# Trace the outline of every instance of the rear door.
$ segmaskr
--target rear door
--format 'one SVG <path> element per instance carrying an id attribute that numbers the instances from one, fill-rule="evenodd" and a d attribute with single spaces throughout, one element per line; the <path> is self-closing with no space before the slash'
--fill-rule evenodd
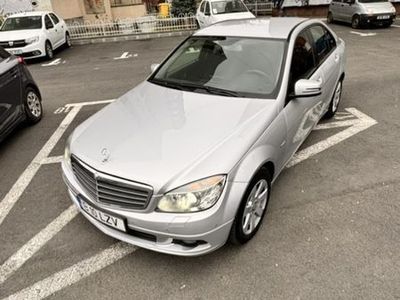
<path id="1" fill-rule="evenodd" d="M 289 99 L 283 111 L 287 127 L 287 135 L 285 155 L 285 161 L 289 160 L 309 134 L 319 120 L 323 112 L 323 106 L 322 95 L 317 96 Z M 313 42 L 309 29 L 310 28 L 306 28 L 296 36 L 291 65 L 288 91 L 288 95 L 293 94 L 295 83 L 301 79 L 308 79 L 320 81 L 322 84 L 322 89 L 324 89 L 324 78 L 322 69 L 318 67 L 314 51 Z"/>
<path id="2" fill-rule="evenodd" d="M 19 73 L 19 68 L 18 61 L 10 56 L 10 54 L 0 47 L 0 135 L 4 133 L 18 118 L 21 112 L 21 83 Z"/>
<path id="3" fill-rule="evenodd" d="M 202 1 L 199 8 L 197 12 L 197 19 L 199 23 L 199 25 L 201 28 L 205 26 L 204 23 L 204 13 L 205 5 L 206 1 Z"/>
<path id="4" fill-rule="evenodd" d="M 356 4 L 354 0 L 343 0 L 342 11 L 342 19 L 340 20 L 350 23 L 352 22 L 352 18 L 353 16 L 356 12 L 358 4 Z"/>
<path id="5" fill-rule="evenodd" d="M 342 0 L 332 0 L 331 4 L 330 5 L 330 10 L 335 21 L 336 20 L 342 20 L 343 16 L 343 5 Z"/>

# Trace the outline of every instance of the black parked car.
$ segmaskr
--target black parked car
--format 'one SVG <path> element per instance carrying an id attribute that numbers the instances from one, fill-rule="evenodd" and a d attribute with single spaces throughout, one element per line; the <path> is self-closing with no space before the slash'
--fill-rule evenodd
<path id="1" fill-rule="evenodd" d="M 43 112 L 40 91 L 27 68 L 22 57 L 16 57 L 10 54 L 0 47 L 0 142 L 19 124 L 25 121 L 29 124 L 35 124 L 41 120 Z"/>

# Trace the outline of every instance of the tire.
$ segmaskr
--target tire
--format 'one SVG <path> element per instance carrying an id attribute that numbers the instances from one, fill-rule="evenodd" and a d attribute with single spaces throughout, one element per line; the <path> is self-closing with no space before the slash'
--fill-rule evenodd
<path id="1" fill-rule="evenodd" d="M 72 46 L 71 37 L 70 39 L 70 35 L 67 31 L 66 33 L 65 40 L 65 45 L 64 43 L 65 48 L 70 48 Z"/>
<path id="2" fill-rule="evenodd" d="M 43 115 L 43 109 L 40 95 L 37 90 L 34 89 L 30 87 L 28 87 L 25 92 L 25 99 L 24 103 L 26 119 L 27 123 L 31 125 L 34 124 L 38 123 L 41 119 Z"/>
<path id="3" fill-rule="evenodd" d="M 385 28 L 389 28 L 393 23 L 393 21 L 389 21 L 383 24 L 384 29 Z"/>
<path id="4" fill-rule="evenodd" d="M 353 16 L 352 20 L 351 25 L 352 28 L 356 29 L 360 28 L 361 23 L 360 18 L 358 15 L 354 15 L 356 16 Z"/>
<path id="5" fill-rule="evenodd" d="M 266 212 L 270 196 L 271 188 L 271 176 L 267 169 L 261 169 L 251 181 L 244 195 L 231 228 L 229 239 L 232 244 L 239 245 L 245 244 L 255 236 L 261 225 Z M 257 199 L 259 200 L 253 198 L 257 195 L 257 188 L 261 189 L 258 194 L 263 196 Z"/>
<path id="6" fill-rule="evenodd" d="M 327 19 L 327 23 L 330 24 L 334 22 L 334 21 L 333 17 L 332 12 L 328 12 Z"/>
<path id="7" fill-rule="evenodd" d="M 324 116 L 324 117 L 328 119 L 333 117 L 337 111 L 338 107 L 340 103 L 341 97 L 342 95 L 343 81 L 344 80 L 340 79 L 337 84 L 335 88 L 335 90 L 330 103 L 329 106 L 328 110 Z"/>
<path id="8" fill-rule="evenodd" d="M 54 54 L 52 46 L 50 42 L 48 41 L 46 41 L 45 46 L 45 50 L 46 58 L 48 59 L 52 59 L 54 56 Z"/>

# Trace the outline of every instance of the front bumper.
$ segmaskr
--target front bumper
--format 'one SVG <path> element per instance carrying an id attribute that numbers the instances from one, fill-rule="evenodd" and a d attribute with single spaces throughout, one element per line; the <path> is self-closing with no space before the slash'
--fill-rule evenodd
<path id="1" fill-rule="evenodd" d="M 396 14 L 390 13 L 383 13 L 379 14 L 375 14 L 371 15 L 364 14 L 360 16 L 360 21 L 365 24 L 381 24 L 394 21 L 396 17 Z"/>
<path id="2" fill-rule="evenodd" d="M 111 207 L 105 205 L 93 200 L 85 191 L 76 179 L 70 168 L 63 163 L 62 167 L 64 180 L 68 188 L 69 196 L 86 218 L 101 231 L 106 234 L 119 240 L 147 249 L 163 253 L 184 256 L 196 256 L 205 254 L 213 251 L 224 245 L 227 241 L 237 208 L 235 203 L 239 203 L 246 187 L 244 183 L 227 184 L 221 197 L 215 206 L 202 212 L 187 214 L 164 213 L 155 211 L 136 211 Z M 82 210 L 80 203 L 80 198 L 102 211 L 124 219 L 126 220 L 127 232 L 124 232 L 105 225 L 92 217 Z M 230 205 L 227 205 L 228 196 Z"/>
<path id="3" fill-rule="evenodd" d="M 21 56 L 27 59 L 32 59 L 36 58 L 43 57 L 46 55 L 44 47 L 40 42 L 36 42 L 38 43 L 29 44 L 23 47 L 15 48 L 5 48 L 5 50 L 16 56 Z"/>

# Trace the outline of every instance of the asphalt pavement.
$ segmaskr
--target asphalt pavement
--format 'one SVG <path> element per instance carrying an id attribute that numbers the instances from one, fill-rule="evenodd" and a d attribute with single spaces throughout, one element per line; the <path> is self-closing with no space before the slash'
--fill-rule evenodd
<path id="1" fill-rule="evenodd" d="M 357 30 L 338 24 L 330 25 L 347 44 L 347 70 L 338 118 L 323 124 L 309 136 L 301 150 L 310 149 L 312 155 L 305 155 L 299 162 L 284 170 L 274 185 L 268 211 L 262 227 L 255 238 L 243 247 L 228 245 L 209 255 L 193 258 L 175 257 L 121 244 L 98 231 L 83 217 L 73 210 L 64 186 L 58 161 L 69 133 L 81 122 L 103 107 L 104 103 L 92 104 L 96 101 L 117 99 L 146 78 L 150 71 L 150 65 L 161 61 L 184 37 L 179 37 L 77 46 L 56 53 L 55 61 L 30 61 L 29 68 L 42 91 L 45 114 L 41 123 L 31 127 L 22 126 L 0 145 L 0 201 L 14 199 L 15 203 L 0 226 L 0 297 L 39 299 L 49 295 L 51 299 L 352 299 L 400 299 L 400 293 L 400 68 L 400 22 L 388 29 L 372 28 Z M 330 138 L 354 125 L 339 125 L 352 120 L 362 129 L 343 135 L 342 141 L 336 142 Z M 87 102 L 67 126 L 59 126 L 74 107 L 67 105 Z M 55 162 L 37 163 L 34 156 L 47 150 Z M 316 144 L 325 146 L 325 151 L 317 152 Z M 61 138 L 52 135 L 57 129 Z M 364 116 L 368 126 L 360 121 Z"/>

